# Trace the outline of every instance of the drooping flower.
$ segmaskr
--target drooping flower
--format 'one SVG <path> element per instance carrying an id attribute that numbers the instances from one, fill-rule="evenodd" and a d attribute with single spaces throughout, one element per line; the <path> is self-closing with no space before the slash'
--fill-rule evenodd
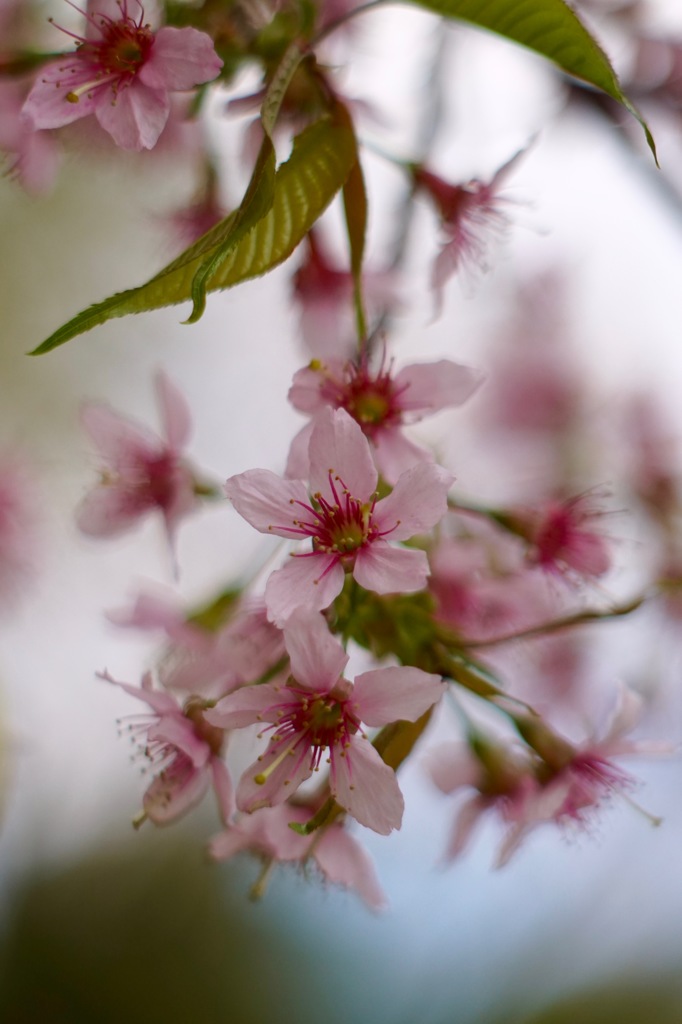
<path id="1" fill-rule="evenodd" d="M 302 429 L 292 443 L 286 472 L 289 477 L 307 477 L 309 468 L 308 447 L 316 415 L 326 407 L 345 409 L 356 421 L 370 442 L 380 471 L 388 482 L 394 483 L 401 474 L 418 462 L 431 460 L 431 453 L 406 438 L 401 430 L 404 425 L 418 421 L 428 414 L 463 404 L 480 386 L 483 376 L 476 370 L 448 360 L 408 365 L 394 375 L 392 364 L 386 368 L 383 360 L 377 370 L 370 369 L 367 358 L 354 362 L 313 360 L 309 365 L 296 373 L 288 397 L 296 409 L 313 417 L 312 422 Z"/>
<path id="2" fill-rule="evenodd" d="M 325 881 L 356 891 L 371 909 L 380 911 L 387 903 L 378 881 L 371 859 L 365 850 L 340 822 L 335 822 L 309 836 L 299 834 L 289 827 L 292 822 L 303 824 L 311 818 L 311 811 L 302 806 L 280 805 L 239 816 L 237 821 L 212 839 L 209 845 L 209 853 L 216 861 L 226 860 L 245 850 L 264 858 L 266 873 L 273 862 L 295 862 L 305 869 L 313 860 Z M 254 892 L 261 893 L 263 882 L 255 884 Z"/>
<path id="3" fill-rule="evenodd" d="M 132 696 L 147 703 L 151 709 L 151 713 L 129 723 L 127 729 L 133 742 L 156 773 L 143 797 L 143 811 L 135 820 L 136 826 L 148 818 L 156 825 L 164 825 L 181 817 L 200 802 L 211 784 L 215 793 L 221 818 L 226 824 L 233 809 L 232 783 L 222 758 L 224 731 L 207 721 L 205 714 L 206 703 L 198 697 L 189 698 L 182 706 L 168 693 L 154 689 L 150 672 L 144 675 L 140 688 L 116 680 L 104 671 L 99 677 L 120 687 Z"/>
<path id="4" fill-rule="evenodd" d="M 272 733 L 267 749 L 244 773 L 237 788 L 237 807 L 248 812 L 284 802 L 322 763 L 327 751 L 330 791 L 338 803 L 362 824 L 384 835 L 401 826 L 404 803 L 394 771 L 384 762 L 362 730 L 362 725 L 382 726 L 398 720 L 415 721 L 439 699 L 446 686 L 441 678 L 412 667 L 390 667 L 362 673 L 353 684 L 341 675 L 349 657 L 329 631 L 322 616 L 297 613 L 284 630 L 284 641 L 290 657 L 291 676 L 286 685 L 270 684 L 243 688 L 224 698 L 207 715 L 208 721 L 222 728 L 237 728 L 256 723 L 267 723 L 263 733 Z"/>
<path id="5" fill-rule="evenodd" d="M 428 575 L 428 561 L 423 551 L 395 546 L 388 541 L 401 541 L 430 530 L 447 511 L 447 492 L 453 477 L 433 463 L 420 463 L 401 475 L 390 495 L 378 502 L 375 493 L 378 477 L 367 440 L 358 424 L 343 410 L 324 409 L 316 419 L 310 439 L 310 495 L 303 480 L 283 480 L 268 470 L 251 470 L 228 479 L 224 489 L 238 512 L 260 532 L 275 534 L 291 540 L 312 540 L 312 549 L 291 554 L 287 565 L 271 574 L 264 593 L 271 619 L 280 626 L 298 607 L 313 611 L 326 608 L 341 591 L 348 570 L 360 585 L 379 594 L 422 590 Z"/>
<path id="6" fill-rule="evenodd" d="M 566 500 L 553 499 L 538 508 L 519 515 L 520 533 L 530 543 L 529 560 L 546 571 L 573 579 L 597 578 L 605 574 L 612 565 L 609 539 L 593 528 L 592 521 L 605 514 L 586 493 Z"/>
<path id="7" fill-rule="evenodd" d="M 84 533 L 97 537 L 117 536 L 134 527 L 142 517 L 153 511 L 161 512 L 171 544 L 180 519 L 198 507 L 197 483 L 191 469 L 181 456 L 181 451 L 188 438 L 190 430 L 189 411 L 184 398 L 161 371 L 156 378 L 156 391 L 165 435 L 164 439 L 157 437 L 143 427 L 121 416 L 106 405 L 92 404 L 85 407 L 82 414 L 83 425 L 106 461 L 101 481 L 84 499 L 77 513 L 77 524 Z"/>
<path id="8" fill-rule="evenodd" d="M 168 119 L 170 108 L 169 92 L 189 90 L 215 78 L 223 65 L 209 36 L 192 28 L 163 27 L 155 33 L 144 20 L 144 10 L 140 2 L 136 6 L 136 18 L 132 12 L 132 0 L 117 0 L 115 14 L 112 4 L 95 3 L 88 14 L 86 36 L 75 35 L 77 49 L 42 69 L 24 105 L 24 112 L 34 129 L 57 128 L 92 114 L 120 147 L 130 150 L 151 149 L 156 143 Z"/>
<path id="9" fill-rule="evenodd" d="M 414 166 L 411 170 L 415 188 L 425 193 L 433 202 L 438 212 L 445 241 L 434 263 L 431 279 L 438 310 L 441 306 L 444 286 L 453 275 L 464 266 L 474 266 L 486 269 L 487 236 L 504 228 L 508 222 L 499 193 L 500 188 L 525 151 L 521 150 L 497 170 L 488 183 L 476 178 L 461 184 L 450 184 L 424 167 Z"/>
<path id="10" fill-rule="evenodd" d="M 432 752 L 430 767 L 435 784 L 446 794 L 473 788 L 474 793 L 460 808 L 449 842 L 447 856 L 450 860 L 462 853 L 480 817 L 489 811 L 495 811 L 507 827 L 496 861 L 496 867 L 504 866 L 532 830 L 542 824 L 553 823 L 563 828 L 585 828 L 591 816 L 613 795 L 628 798 L 637 781 L 614 762 L 613 758 L 634 754 L 655 755 L 671 752 L 670 745 L 628 739 L 627 735 L 637 724 L 642 712 L 642 699 L 624 687 L 620 687 L 605 726 L 579 746 L 541 725 L 543 758 L 529 748 L 479 736 L 467 747 L 442 747 Z M 654 825 L 660 820 L 647 814 Z"/>
<path id="11" fill-rule="evenodd" d="M 271 677 L 285 653 L 282 633 L 267 618 L 264 602 L 260 599 L 234 600 L 227 611 L 220 597 L 208 607 L 189 615 L 170 597 L 149 593 L 139 594 L 132 608 L 109 613 L 108 618 L 118 625 L 146 630 L 164 631 L 170 642 L 162 657 L 157 670 L 159 679 L 165 689 L 213 700 L 220 698 L 240 686 L 255 682 L 267 674 Z"/>

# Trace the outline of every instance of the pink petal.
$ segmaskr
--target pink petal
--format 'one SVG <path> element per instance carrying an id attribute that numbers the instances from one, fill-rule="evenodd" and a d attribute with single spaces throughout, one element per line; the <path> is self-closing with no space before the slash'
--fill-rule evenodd
<path id="1" fill-rule="evenodd" d="M 292 385 L 288 393 L 288 400 L 299 411 L 310 415 L 314 415 L 330 404 L 323 395 L 323 389 L 327 374 L 318 369 L 314 369 L 309 366 L 296 372 L 293 379 Z M 342 362 L 325 363 L 323 369 L 338 379 L 343 379 L 343 366 Z"/>
<path id="2" fill-rule="evenodd" d="M 190 720 L 184 716 L 177 704 L 171 713 L 162 715 L 158 722 L 151 725 L 147 731 L 147 737 L 149 741 L 161 741 L 170 745 L 186 754 L 195 768 L 202 768 L 208 761 L 211 753 L 208 744 L 197 735 Z"/>
<path id="3" fill-rule="evenodd" d="M 307 505 L 309 501 L 307 492 L 302 480 L 283 480 L 271 471 L 262 469 L 253 469 L 231 477 L 225 483 L 224 490 L 239 514 L 260 532 L 270 533 L 288 538 L 296 537 L 293 521 L 301 515 L 300 502 Z"/>
<path id="4" fill-rule="evenodd" d="M 429 574 L 428 560 L 425 552 L 413 549 L 394 547 L 382 541 L 376 541 L 359 549 L 352 575 L 362 587 L 380 594 L 395 593 L 410 593 L 423 589 Z"/>
<path id="5" fill-rule="evenodd" d="M 191 419 L 189 407 L 184 397 L 162 370 L 156 374 L 155 383 L 157 396 L 163 427 L 164 435 L 170 448 L 177 450 L 184 446 L 189 439 L 191 428 Z"/>
<path id="6" fill-rule="evenodd" d="M 205 710 L 204 717 L 209 724 L 225 729 L 241 728 L 261 721 L 274 722 L 278 721 L 278 708 L 287 695 L 287 689 L 277 684 L 272 683 L 255 686 L 246 686 L 220 699 L 214 708 Z"/>
<path id="7" fill-rule="evenodd" d="M 314 856 L 322 872 L 330 882 L 355 890 L 372 910 L 381 910 L 387 905 L 386 898 L 379 884 L 373 864 L 365 849 L 341 826 L 334 826 L 325 831 L 320 841 L 314 847 Z"/>
<path id="8" fill-rule="evenodd" d="M 404 801 L 395 772 L 383 761 L 368 739 L 355 736 L 342 758 L 334 750 L 330 788 L 338 803 L 348 811 L 356 820 L 380 834 L 387 835 L 394 829 L 400 829 L 404 807 Z"/>
<path id="9" fill-rule="evenodd" d="M 331 634 L 324 618 L 319 614 L 310 615 L 299 611 L 293 614 L 287 622 L 284 632 L 284 642 L 290 657 L 291 672 L 296 681 L 311 689 L 323 692 L 329 690 L 338 682 L 348 661 L 348 656 L 339 641 Z"/>
<path id="10" fill-rule="evenodd" d="M 143 798 L 143 806 L 148 818 L 157 825 L 164 825 L 185 814 L 202 800 L 208 788 L 210 778 L 205 768 L 191 769 L 180 779 L 173 778 L 173 764 L 169 767 L 170 778 L 163 772 L 152 781 Z"/>
<path id="11" fill-rule="evenodd" d="M 38 72 L 38 76 L 23 106 L 23 111 L 33 129 L 47 129 L 60 127 L 73 122 L 94 112 L 100 101 L 100 95 L 112 92 L 107 84 L 80 96 L 78 102 L 70 102 L 65 98 L 73 89 L 86 83 L 93 78 L 92 70 L 80 57 L 60 58 L 58 62 L 49 64 Z"/>
<path id="12" fill-rule="evenodd" d="M 150 56 L 138 73 L 138 77 L 145 85 L 157 90 L 184 91 L 212 80 L 217 76 L 223 66 L 223 62 L 217 55 L 211 38 L 207 34 L 190 27 L 181 28 L 163 27 L 156 34 Z"/>
<path id="13" fill-rule="evenodd" d="M 434 412 L 445 408 L 458 406 L 464 403 L 482 384 L 485 375 L 480 371 L 445 359 L 431 364 L 413 364 L 402 369 L 396 376 L 395 381 L 396 389 L 405 388 L 401 396 L 401 403 L 407 413 Z"/>
<path id="14" fill-rule="evenodd" d="M 373 439 L 376 463 L 382 475 L 387 482 L 394 484 L 400 476 L 419 462 L 432 462 L 433 458 L 430 452 L 411 441 L 403 434 L 401 428 L 391 427 L 386 427 L 378 431 Z"/>
<path id="15" fill-rule="evenodd" d="M 378 476 L 371 454 L 368 442 L 358 424 L 342 409 L 335 410 L 323 409 L 316 418 L 309 448 L 311 489 L 313 493 L 319 492 L 331 502 L 335 501 L 329 479 L 330 470 L 341 481 L 353 497 L 364 503 L 369 501 L 376 487 Z"/>
<path id="16" fill-rule="evenodd" d="M 120 415 L 108 406 L 96 402 L 83 406 L 81 413 L 81 423 L 105 459 L 116 467 L 133 463 L 141 459 L 157 456 L 163 450 L 160 440 L 144 427 L 135 423 Z"/>
<path id="17" fill-rule="evenodd" d="M 309 447 L 310 440 L 314 426 L 314 419 L 304 426 L 294 438 L 291 443 L 285 471 L 285 476 L 289 479 L 308 479 L 310 472 Z"/>
<path id="18" fill-rule="evenodd" d="M 76 521 L 79 529 L 88 536 L 99 537 L 111 537 L 119 535 L 135 526 L 146 509 L 138 502 L 132 501 L 130 492 L 122 486 L 104 484 L 97 487 L 84 498 L 76 512 Z"/>
<path id="19" fill-rule="evenodd" d="M 250 836 L 241 830 L 239 826 L 227 827 L 222 833 L 211 838 L 208 845 L 209 856 L 215 860 L 226 860 L 238 853 L 252 848 L 255 844 Z"/>
<path id="20" fill-rule="evenodd" d="M 482 782 L 482 771 L 480 763 L 471 753 L 469 747 L 463 744 L 459 744 L 455 747 L 451 744 L 447 744 L 438 747 L 430 753 L 429 762 L 429 768 L 430 774 L 436 786 L 445 794 L 454 793 L 457 789 L 467 786 L 479 787 Z"/>
<path id="21" fill-rule="evenodd" d="M 440 699 L 447 687 L 442 678 L 413 667 L 389 667 L 367 672 L 356 677 L 351 700 L 358 713 L 360 720 L 370 726 L 381 726 L 397 720 L 415 721 Z"/>
<path id="22" fill-rule="evenodd" d="M 312 613 L 320 611 L 329 606 L 342 590 L 346 574 L 339 562 L 326 571 L 327 567 L 333 560 L 333 556 L 318 554 L 301 556 L 291 556 L 285 566 L 271 574 L 265 587 L 265 598 L 270 618 L 278 626 L 283 626 L 291 615 L 299 609 Z"/>
<path id="23" fill-rule="evenodd" d="M 448 860 L 452 860 L 459 856 L 465 849 L 470 840 L 474 830 L 481 817 L 489 807 L 491 802 L 489 798 L 477 793 L 463 804 L 456 816 L 446 849 L 445 855 Z"/>
<path id="24" fill-rule="evenodd" d="M 166 124 L 170 111 L 170 104 L 167 91 L 149 88 L 139 81 L 139 76 L 129 86 L 118 91 L 114 97 L 111 91 L 97 104 L 95 115 L 102 128 L 110 134 L 117 145 L 126 150 L 135 151 L 153 148 Z"/>
<path id="25" fill-rule="evenodd" d="M 297 745 L 292 747 L 292 754 L 286 754 L 280 761 L 283 745 L 280 741 L 270 745 L 263 755 L 247 768 L 239 782 L 236 796 L 238 808 L 249 813 L 264 807 L 284 803 L 312 773 L 309 745 L 304 740 L 301 744 L 300 737 Z M 261 784 L 256 782 L 255 778 L 264 772 L 268 772 L 265 782 Z"/>
<path id="26" fill-rule="evenodd" d="M 431 463 L 419 463 L 403 474 L 390 494 L 376 505 L 373 520 L 381 532 L 391 530 L 389 540 L 406 540 L 418 534 L 428 532 L 437 524 L 447 511 L 447 492 L 454 479 L 453 475 L 441 467 Z"/>
<path id="27" fill-rule="evenodd" d="M 180 708 L 174 698 L 168 694 L 151 688 L 151 677 L 148 673 L 144 678 L 142 687 L 137 687 L 118 681 L 106 672 L 96 673 L 99 678 L 118 686 L 132 696 L 143 701 L 159 714 L 170 714 L 174 713 L 181 714 Z"/>

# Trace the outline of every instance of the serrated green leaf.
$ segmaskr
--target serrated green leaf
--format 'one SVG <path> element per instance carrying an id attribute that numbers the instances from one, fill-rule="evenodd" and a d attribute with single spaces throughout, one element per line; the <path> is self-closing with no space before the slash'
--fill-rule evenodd
<path id="1" fill-rule="evenodd" d="M 646 122 L 621 90 L 617 77 L 604 51 L 574 12 L 563 0 L 410 0 L 415 4 L 446 17 L 468 22 L 473 25 L 491 31 L 532 50 L 554 62 L 565 72 L 599 89 L 625 106 L 639 120 L 655 159 L 656 155 L 655 143 Z"/>
<path id="2" fill-rule="evenodd" d="M 296 138 L 290 159 L 279 167 L 275 175 L 272 204 L 266 215 L 247 231 L 231 249 L 207 285 L 209 291 L 225 289 L 263 274 L 283 262 L 293 251 L 343 185 L 357 159 L 356 143 L 351 123 L 342 108 L 337 108 L 332 115 L 315 123 Z M 54 333 L 30 354 L 36 355 L 47 353 L 67 341 L 113 318 L 153 310 L 191 299 L 193 278 L 207 258 L 211 258 L 234 230 L 238 210 L 206 234 L 194 245 L 144 285 L 115 295 L 83 311 Z"/>

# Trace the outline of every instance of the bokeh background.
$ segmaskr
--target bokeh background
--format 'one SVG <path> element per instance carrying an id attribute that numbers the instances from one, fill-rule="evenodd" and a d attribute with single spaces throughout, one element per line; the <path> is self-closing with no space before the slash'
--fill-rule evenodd
<path id="1" fill-rule="evenodd" d="M 247 860 L 209 866 L 202 849 L 219 824 L 209 803 L 173 830 L 130 829 L 144 785 L 116 731 L 116 717 L 135 711 L 128 697 L 94 678 L 99 669 L 134 683 L 154 659 L 154 643 L 108 624 L 102 611 L 123 606 L 149 580 L 174 585 L 168 551 L 158 522 L 109 545 L 79 536 L 72 512 L 95 479 L 97 460 L 77 420 L 84 398 L 104 401 L 155 427 L 151 379 L 161 365 L 182 388 L 195 412 L 192 458 L 217 480 L 255 465 L 280 470 L 299 419 L 285 399 L 290 376 L 306 359 L 289 293 L 296 258 L 266 278 L 213 297 L 199 326 L 183 327 L 179 308 L 113 322 L 41 359 L 24 355 L 65 319 L 91 302 L 149 277 L 171 254 L 167 215 L 190 199 L 196 183 L 194 160 L 176 152 L 147 159 L 81 151 L 72 143 L 52 194 L 30 200 L 12 180 L 0 180 L 1 429 L 3 445 L 22 453 L 35 479 L 36 569 L 0 622 L 1 741 L 3 822 L 0 838 L 0 1018 L 12 1024 L 102 1022 L 375 1022 L 444 1024 L 580 1021 L 671 1024 L 682 1019 L 682 816 L 678 759 L 637 764 L 641 803 L 666 819 L 657 830 L 627 804 L 614 802 L 590 831 L 568 839 L 550 829 L 536 832 L 504 871 L 491 870 L 499 831 L 487 823 L 469 852 L 447 870 L 438 865 L 453 808 L 427 784 L 419 757 L 400 776 L 408 805 L 403 830 L 388 839 L 363 833 L 389 898 L 389 910 L 374 916 L 354 897 L 281 869 L 257 906 L 246 897 L 258 867 Z M 674 431 L 680 429 L 682 218 L 643 147 L 637 152 L 586 107 L 566 104 L 566 87 L 543 62 L 493 38 L 398 7 L 370 14 L 355 36 L 356 63 L 340 76 L 347 93 L 370 99 L 362 133 L 382 148 L 406 156 L 422 128 L 429 69 L 437 67 L 447 97 L 431 157 L 452 180 L 490 176 L 514 151 L 529 148 L 507 191 L 511 228 L 493 250 L 493 270 L 452 283 L 441 319 L 434 321 L 426 281 L 436 239 L 428 210 L 417 209 L 404 269 L 405 308 L 393 326 L 398 359 L 451 357 L 494 372 L 520 286 L 555 267 L 565 284 L 560 325 L 592 400 L 595 429 L 618 434 L 612 412 L 631 389 L 655 395 Z M 260 537 L 220 502 L 180 530 L 181 591 L 188 604 L 245 575 L 268 552 Z M 673 627 L 637 632 L 624 621 L 608 627 L 603 653 L 606 674 L 657 689 L 649 732 L 680 742 L 680 653 Z M 495 460 L 477 433 L 475 410 L 440 415 L 432 431 L 464 489 L 496 498 L 509 481 L 489 478 Z M 370 259 L 379 263 L 400 218 L 401 176 L 375 156 L 368 156 L 372 219 Z M 228 167 L 225 202 L 236 202 L 246 174 L 239 158 L 244 126 L 224 113 L 227 96 L 217 96 L 207 123 L 212 143 Z M 654 123 L 663 171 L 674 183 L 680 164 L 679 123 Z M 635 563 L 646 539 L 626 516 L 617 526 L 621 561 Z M 653 25 L 682 28 L 670 0 L 651 7 Z M 616 35 L 609 40 L 615 63 L 628 58 L 627 44 Z M 638 573 L 633 569 L 615 581 L 625 594 Z"/>

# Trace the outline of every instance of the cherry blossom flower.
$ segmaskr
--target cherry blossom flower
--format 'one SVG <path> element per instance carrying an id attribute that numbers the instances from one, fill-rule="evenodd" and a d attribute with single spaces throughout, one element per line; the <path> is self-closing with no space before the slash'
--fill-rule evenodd
<path id="1" fill-rule="evenodd" d="M 399 720 L 415 721 L 439 699 L 446 686 L 441 678 L 412 667 L 390 667 L 366 672 L 357 677 L 354 685 L 341 675 L 349 659 L 338 640 L 329 633 L 323 617 L 298 613 L 284 630 L 285 644 L 290 657 L 291 676 L 286 685 L 270 684 L 242 688 L 219 701 L 214 710 L 207 712 L 207 721 L 222 728 L 238 728 L 258 722 L 268 723 L 263 733 L 272 733 L 267 750 L 244 772 L 237 789 L 237 808 L 250 812 L 284 802 L 322 763 L 324 752 L 328 750 L 330 791 L 338 803 L 362 824 L 384 835 L 401 826 L 404 802 L 394 771 L 386 765 L 363 731 L 361 722 L 373 728 Z"/>
<path id="2" fill-rule="evenodd" d="M 502 208 L 505 201 L 498 196 L 500 187 L 526 150 L 521 150 L 497 170 L 489 182 L 473 179 L 463 184 L 451 184 L 423 167 L 415 166 L 411 168 L 415 188 L 426 193 L 435 205 L 440 217 L 445 242 L 434 264 L 431 279 L 438 310 L 441 306 L 444 286 L 453 275 L 464 266 L 476 266 L 486 270 L 486 235 L 499 231 L 507 225 L 508 219 Z"/>
<path id="3" fill-rule="evenodd" d="M 482 373 L 449 360 L 408 365 L 394 375 L 391 364 L 385 369 L 384 362 L 373 372 L 366 358 L 355 362 L 330 361 L 325 363 L 315 360 L 296 373 L 288 397 L 294 408 L 313 417 L 292 442 L 286 473 L 290 477 L 307 477 L 309 469 L 308 447 L 316 414 L 326 407 L 345 409 L 356 421 L 370 442 L 379 469 L 387 482 L 394 483 L 401 474 L 419 461 L 431 461 L 430 452 L 405 438 L 401 428 L 406 424 L 416 422 L 424 416 L 446 408 L 462 405 L 482 384 Z"/>
<path id="4" fill-rule="evenodd" d="M 212 605 L 189 616 L 173 599 L 159 594 L 144 593 L 139 595 L 131 608 L 108 613 L 108 618 L 118 625 L 146 630 L 162 630 L 171 641 L 158 665 L 157 674 L 165 689 L 215 700 L 237 688 L 272 673 L 285 654 L 282 632 L 267 619 L 265 604 L 258 598 L 237 600 L 227 611 L 222 611 L 220 596 Z"/>
<path id="5" fill-rule="evenodd" d="M 588 495 L 584 494 L 563 501 L 554 499 L 527 514 L 525 524 L 523 513 L 519 519 L 519 533 L 530 542 L 529 560 L 546 571 L 573 579 L 596 578 L 605 574 L 611 568 L 611 556 L 608 538 L 591 528 L 591 521 L 605 514 Z"/>
<path id="6" fill-rule="evenodd" d="M 180 453 L 189 436 L 190 428 L 189 411 L 184 399 L 161 371 L 156 378 L 156 389 L 164 430 L 165 439 L 158 438 L 141 426 L 121 416 L 106 405 L 92 404 L 85 406 L 82 415 L 82 423 L 106 461 L 101 481 L 83 501 L 77 513 L 77 525 L 86 534 L 97 537 L 117 536 L 132 528 L 149 512 L 158 510 L 162 513 L 171 546 L 179 520 L 198 506 L 197 490 L 198 484 L 191 469 L 182 459 Z"/>
<path id="7" fill-rule="evenodd" d="M 137 18 L 132 13 L 133 0 L 118 0 L 115 14 L 106 13 L 114 5 L 94 4 L 87 16 L 87 35 L 76 35 L 77 49 L 43 68 L 24 105 L 24 112 L 34 129 L 57 128 L 92 114 L 120 147 L 137 151 L 154 147 L 168 119 L 170 108 L 169 92 L 189 90 L 216 77 L 222 66 L 209 36 L 192 28 L 163 27 L 155 33 L 145 21 L 141 3 L 136 4 Z"/>
<path id="8" fill-rule="evenodd" d="M 303 806 L 280 805 L 261 809 L 253 813 L 239 816 L 238 820 L 210 841 L 209 853 L 216 861 L 226 860 L 245 850 L 263 857 L 267 873 L 273 862 L 297 862 L 305 871 L 311 861 L 315 863 L 325 881 L 356 891 L 371 910 L 379 910 L 386 906 L 386 900 L 378 882 L 372 861 L 364 849 L 340 822 L 335 822 L 308 836 L 299 834 L 289 827 L 292 822 L 303 824 L 310 819 L 312 813 Z M 261 894 L 263 882 L 254 886 L 254 893 Z"/>
<path id="9" fill-rule="evenodd" d="M 590 815 L 614 795 L 619 795 L 632 804 L 629 794 L 636 787 L 636 779 L 613 762 L 612 758 L 633 755 L 658 755 L 671 753 L 672 744 L 628 739 L 627 735 L 636 727 L 642 715 L 643 703 L 639 696 L 623 685 L 618 689 L 611 709 L 599 733 L 589 737 L 582 746 L 574 747 L 557 736 L 562 765 L 533 790 L 529 790 L 524 801 L 517 803 L 507 819 L 514 822 L 503 843 L 498 862 L 504 865 L 531 829 L 548 821 L 564 826 L 586 827 Z M 662 820 L 642 811 L 655 826 Z"/>
<path id="10" fill-rule="evenodd" d="M 654 755 L 671 752 L 671 745 L 627 739 L 627 735 L 638 723 L 642 710 L 642 700 L 624 686 L 619 688 L 612 708 L 599 734 L 590 737 L 579 747 L 541 725 L 545 761 L 528 748 L 479 736 L 467 747 L 442 747 L 432 752 L 429 769 L 436 785 L 446 794 L 470 787 L 476 791 L 461 807 L 450 838 L 446 856 L 451 860 L 464 850 L 479 819 L 493 809 L 508 827 L 496 859 L 496 867 L 504 866 L 533 828 L 545 823 L 585 828 L 591 815 L 613 795 L 620 795 L 630 802 L 629 794 L 637 780 L 613 762 L 612 758 L 635 754 Z M 648 815 L 654 825 L 661 821 Z"/>
<path id="11" fill-rule="evenodd" d="M 146 673 L 139 688 L 116 680 L 104 671 L 99 677 L 120 687 L 132 696 L 147 703 L 153 711 L 127 726 L 132 740 L 152 766 L 156 774 L 143 796 L 143 811 L 135 820 L 136 827 L 148 818 L 156 825 L 164 825 L 181 817 L 202 800 L 209 786 L 213 786 L 222 820 L 226 823 L 233 808 L 232 784 L 222 758 L 224 731 L 209 723 L 205 716 L 205 702 L 199 698 L 189 698 L 181 707 L 170 694 L 153 688 L 151 673 Z"/>
<path id="12" fill-rule="evenodd" d="M 268 470 L 253 469 L 230 478 L 224 487 L 238 512 L 260 532 L 274 534 L 293 540 L 311 539 L 313 549 L 292 554 L 287 565 L 271 574 L 264 593 L 270 616 L 280 626 L 298 607 L 313 611 L 326 608 L 342 590 L 347 570 L 361 586 L 380 594 L 422 590 L 429 572 L 425 552 L 393 546 L 389 541 L 401 541 L 432 528 L 447 511 L 447 491 L 453 479 L 445 470 L 431 463 L 420 463 L 401 475 L 391 495 L 377 502 L 375 491 L 378 477 L 367 440 L 358 424 L 343 410 L 324 409 L 316 419 L 310 441 L 310 497 L 303 480 L 283 480 Z"/>

